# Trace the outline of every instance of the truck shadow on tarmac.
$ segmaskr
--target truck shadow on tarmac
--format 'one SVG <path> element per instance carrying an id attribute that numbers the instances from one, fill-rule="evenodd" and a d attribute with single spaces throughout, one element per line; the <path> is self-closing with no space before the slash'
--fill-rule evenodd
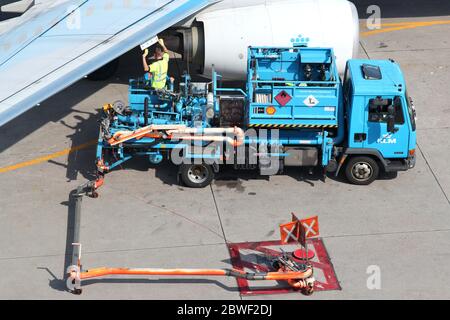
<path id="1" fill-rule="evenodd" d="M 143 179 L 159 179 L 163 184 L 171 186 L 178 186 L 179 190 L 183 191 L 185 187 L 180 180 L 178 174 L 178 167 L 169 161 L 165 161 L 159 165 L 153 165 L 144 157 L 136 157 L 115 169 L 114 172 L 119 171 L 143 172 Z M 221 188 L 235 189 L 238 192 L 245 193 L 244 181 L 265 181 L 269 182 L 273 176 L 268 176 L 260 175 L 259 170 L 236 170 L 229 166 L 223 166 L 213 181 L 213 186 Z M 283 172 L 276 176 L 289 177 L 304 185 L 311 187 L 315 187 L 319 184 L 325 183 L 330 180 L 345 184 L 349 184 L 342 171 L 337 177 L 332 173 L 324 175 L 320 169 L 312 168 L 302 168 L 286 167 Z M 91 180 L 95 179 L 95 145 L 85 150 L 71 154 L 67 165 L 61 164 L 57 165 L 67 166 L 67 177 L 69 181 L 76 180 L 79 173 L 86 180 Z M 394 179 L 396 175 L 380 173 L 379 180 L 387 180 Z M 72 138 L 75 141 L 86 141 L 78 139 L 75 133 Z M 83 129 L 75 131 L 83 133 Z M 277 186 L 276 181 L 273 185 Z M 105 179 L 108 180 L 108 174 Z"/>
<path id="2" fill-rule="evenodd" d="M 163 285 L 180 285 L 184 284 L 189 285 L 214 285 L 226 291 L 231 292 L 239 292 L 239 288 L 237 286 L 228 286 L 220 281 L 218 280 L 202 279 L 198 278 L 172 279 L 165 279 L 161 278 L 159 279 L 109 279 L 89 280 L 83 281 L 83 287 L 96 284 L 116 284 L 118 285 L 123 284 L 127 285 L 132 284 L 136 284 Z"/>
<path id="3" fill-rule="evenodd" d="M 91 112 L 85 112 L 79 111 L 79 114 L 73 117 L 77 121 L 75 125 L 71 125 L 62 120 L 59 122 L 63 125 L 69 128 L 73 133 L 67 136 L 71 142 L 70 150 L 75 150 L 69 154 L 67 159 L 67 163 L 54 160 L 49 160 L 49 163 L 66 168 L 66 177 L 69 182 L 79 180 L 79 174 L 86 180 L 94 180 L 96 176 L 95 159 L 95 142 L 98 137 L 98 125 L 97 121 L 98 117 L 98 111 L 94 110 Z M 81 146 L 87 146 L 78 150 L 77 149 Z"/>
<path id="4" fill-rule="evenodd" d="M 62 277 L 58 278 L 53 271 L 46 267 L 39 267 L 38 269 L 47 271 L 51 278 L 49 281 L 49 287 L 55 290 L 63 292 L 69 292 L 66 285 L 66 277 L 67 267 L 71 266 L 72 260 L 72 254 L 74 239 L 75 212 L 75 201 L 74 196 L 77 191 L 76 189 L 70 192 L 68 201 L 61 204 L 67 206 L 68 210 L 67 220 L 66 241 L 64 260 L 64 266 L 62 272 Z"/>
<path id="5" fill-rule="evenodd" d="M 167 185 L 173 186 L 175 185 L 184 188 L 182 183 L 178 177 L 178 167 L 170 162 L 166 161 L 159 165 L 152 165 L 144 158 L 138 158 L 131 160 L 117 170 L 131 170 L 143 172 L 154 172 L 154 177 L 158 179 Z M 235 189 L 239 192 L 245 192 L 245 188 L 242 183 L 244 181 L 270 181 L 270 176 L 266 176 L 260 175 L 259 170 L 234 170 L 231 166 L 221 168 L 220 172 L 216 174 L 213 183 L 214 186 L 221 187 L 226 187 L 230 189 Z M 325 181 L 324 176 L 315 170 L 309 173 L 309 169 L 299 168 L 286 168 L 280 176 L 288 176 L 300 182 L 302 182 L 312 187 L 316 186 L 316 183 Z"/>
<path id="6" fill-rule="evenodd" d="M 245 171 L 235 170 L 230 167 L 225 167 L 216 177 L 214 183 L 215 186 L 221 187 L 225 186 L 231 189 L 235 189 L 244 193 L 245 189 L 242 184 L 243 181 L 255 181 L 259 180 L 264 181 L 270 181 L 272 176 L 268 176 L 260 175 L 259 170 L 249 170 Z M 285 176 L 290 177 L 294 179 L 299 182 L 303 182 L 309 186 L 313 187 L 319 182 L 323 181 L 323 176 L 314 171 L 310 171 L 304 168 L 285 168 L 284 172 L 277 176 Z"/>
<path id="7" fill-rule="evenodd" d="M 5 138 L 0 139 L 0 153 L 6 150 L 41 128 L 51 123 L 59 123 L 64 119 L 69 120 L 72 114 L 77 117 L 84 113 L 76 108 L 83 100 L 97 92 L 107 85 L 107 82 L 91 82 L 87 80 L 81 80 L 67 89 L 44 102 L 39 106 L 32 108 L 23 114 L 6 124 L 0 128 L 0 135 Z M 46 144 L 42 139 L 42 149 L 45 150 Z M 94 126 L 98 131 L 98 125 L 96 124 Z"/>
<path id="8" fill-rule="evenodd" d="M 239 288 L 237 286 L 228 286 L 220 281 L 218 280 L 186 278 L 187 279 L 114 279 L 110 278 L 108 279 L 84 280 L 82 285 L 84 288 L 91 285 L 104 284 L 129 285 L 134 284 L 163 285 L 197 285 L 214 285 L 226 291 L 231 292 L 239 292 Z M 66 286 L 66 279 L 58 279 L 54 273 L 50 269 L 46 268 L 38 268 L 48 272 L 52 279 L 49 280 L 49 287 L 57 291 L 70 293 Z"/>
<path id="9" fill-rule="evenodd" d="M 72 260 L 73 246 L 75 234 L 75 205 L 76 205 L 75 196 L 77 193 L 77 189 L 75 189 L 70 192 L 69 197 L 67 202 L 62 203 L 62 205 L 66 205 L 68 209 L 67 221 L 66 238 L 66 242 L 64 260 L 64 268 L 62 272 L 62 279 L 58 279 L 49 269 L 47 269 L 48 273 L 52 276 L 53 279 L 49 280 L 49 286 L 53 289 L 59 291 L 63 291 L 68 292 L 66 285 L 66 274 L 68 267 L 72 265 Z"/>

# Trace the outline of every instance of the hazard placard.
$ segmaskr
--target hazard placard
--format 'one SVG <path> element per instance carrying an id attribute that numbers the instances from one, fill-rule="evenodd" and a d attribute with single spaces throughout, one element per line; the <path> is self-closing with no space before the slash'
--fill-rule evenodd
<path id="1" fill-rule="evenodd" d="M 315 96 L 311 95 L 309 96 L 304 100 L 304 104 L 309 107 L 314 107 L 318 105 L 319 103 L 319 102 Z"/>

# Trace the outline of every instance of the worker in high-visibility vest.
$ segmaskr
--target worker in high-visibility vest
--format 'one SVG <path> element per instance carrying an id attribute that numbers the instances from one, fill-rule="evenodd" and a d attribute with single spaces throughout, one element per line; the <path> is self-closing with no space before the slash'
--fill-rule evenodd
<path id="1" fill-rule="evenodd" d="M 148 49 L 145 50 L 143 56 L 143 64 L 146 74 L 145 79 L 151 81 L 151 87 L 155 89 L 165 89 L 166 85 L 169 63 L 170 56 L 168 50 L 165 45 L 163 39 L 159 39 L 158 44 L 155 50 L 155 55 L 154 57 L 157 61 L 153 63 L 149 66 L 147 62 Z"/>

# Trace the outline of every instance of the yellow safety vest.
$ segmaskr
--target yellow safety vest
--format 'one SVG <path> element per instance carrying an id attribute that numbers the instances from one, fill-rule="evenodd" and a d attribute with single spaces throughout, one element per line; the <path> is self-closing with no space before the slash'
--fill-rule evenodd
<path id="1" fill-rule="evenodd" d="M 150 65 L 149 72 L 152 73 L 152 87 L 156 89 L 164 89 L 166 85 L 167 75 L 168 74 L 169 58 L 170 58 L 168 53 L 164 53 L 163 56 L 162 60 L 160 60 Z"/>

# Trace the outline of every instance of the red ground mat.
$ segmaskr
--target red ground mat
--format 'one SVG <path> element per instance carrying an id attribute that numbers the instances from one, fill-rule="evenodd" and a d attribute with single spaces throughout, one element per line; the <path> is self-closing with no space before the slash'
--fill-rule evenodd
<path id="1" fill-rule="evenodd" d="M 263 242 L 250 242 L 229 244 L 228 246 L 231 258 L 231 262 L 234 268 L 249 272 L 264 272 L 273 271 L 272 264 L 273 257 L 279 256 L 283 250 L 286 252 L 292 252 L 298 249 L 299 245 L 284 245 L 279 241 L 267 241 Z M 328 254 L 328 253 L 321 238 L 308 240 L 308 248 L 315 253 L 315 257 L 311 261 L 314 268 L 314 275 L 316 279 L 315 291 L 324 291 L 341 290 L 341 288 Z M 296 292 L 292 289 L 286 283 L 267 281 L 263 283 L 260 281 L 249 281 L 242 278 L 237 280 L 241 295 L 260 295 L 283 294 Z"/>

